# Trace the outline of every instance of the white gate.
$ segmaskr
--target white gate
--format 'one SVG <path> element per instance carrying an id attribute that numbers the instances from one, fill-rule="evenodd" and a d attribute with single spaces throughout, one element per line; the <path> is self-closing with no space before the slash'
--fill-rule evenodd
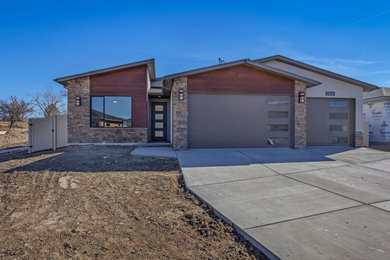
<path id="1" fill-rule="evenodd" d="M 61 115 L 59 116 L 53 116 L 46 118 L 30 118 L 28 122 L 29 124 L 29 153 L 34 152 L 51 149 L 55 150 L 58 148 L 67 146 L 67 115 Z"/>

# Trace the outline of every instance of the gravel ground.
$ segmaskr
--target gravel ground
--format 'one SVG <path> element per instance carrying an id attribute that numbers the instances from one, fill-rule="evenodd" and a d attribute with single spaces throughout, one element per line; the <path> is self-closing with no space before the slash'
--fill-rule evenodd
<path id="1" fill-rule="evenodd" d="M 67 147 L 56 151 L 36 153 L 31 155 L 24 153 L 5 154 L 0 156 L 0 259 L 29 258 L 35 259 L 46 258 L 104 258 L 149 259 L 265 259 L 259 251 L 248 245 L 237 236 L 231 227 L 212 215 L 207 208 L 183 189 L 178 163 L 176 159 L 130 156 L 130 147 L 90 146 Z"/>

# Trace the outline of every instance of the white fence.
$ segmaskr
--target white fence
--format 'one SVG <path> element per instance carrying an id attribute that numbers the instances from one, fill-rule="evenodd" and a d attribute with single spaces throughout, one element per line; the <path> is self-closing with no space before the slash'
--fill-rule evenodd
<path id="1" fill-rule="evenodd" d="M 58 148 L 67 146 L 67 115 L 61 115 L 59 116 L 54 116 L 46 118 L 32 118 L 28 120 L 29 128 L 29 153 L 50 149 L 55 150 Z"/>

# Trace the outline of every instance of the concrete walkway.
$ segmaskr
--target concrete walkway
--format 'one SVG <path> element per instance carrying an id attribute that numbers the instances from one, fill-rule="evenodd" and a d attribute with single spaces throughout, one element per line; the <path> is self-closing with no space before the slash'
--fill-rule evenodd
<path id="1" fill-rule="evenodd" d="M 177 155 L 174 150 L 170 147 L 144 147 L 140 146 L 142 147 L 136 147 L 131 153 L 131 155 L 136 156 L 147 156 L 164 157 L 175 158 L 178 156 Z"/>
<path id="2" fill-rule="evenodd" d="M 286 148 L 254 149 L 220 149 L 192 150 L 177 152 L 187 187 L 211 207 L 224 219 L 234 224 L 237 230 L 263 250 L 270 258 L 297 259 L 390 259 L 390 153 L 365 148 L 355 149 L 348 147 L 312 147 L 305 150 L 295 150 Z"/>

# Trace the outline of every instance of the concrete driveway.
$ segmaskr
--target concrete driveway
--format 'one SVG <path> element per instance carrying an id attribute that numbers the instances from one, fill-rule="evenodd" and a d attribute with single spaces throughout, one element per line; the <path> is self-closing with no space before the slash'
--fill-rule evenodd
<path id="1" fill-rule="evenodd" d="M 234 224 L 237 230 L 262 249 L 270 258 L 297 259 L 390 259 L 390 153 L 365 148 L 355 149 L 348 147 L 312 147 L 305 150 L 296 150 L 285 148 L 247 149 L 220 149 L 192 150 L 177 152 L 187 187 L 211 207 L 221 217 Z"/>

